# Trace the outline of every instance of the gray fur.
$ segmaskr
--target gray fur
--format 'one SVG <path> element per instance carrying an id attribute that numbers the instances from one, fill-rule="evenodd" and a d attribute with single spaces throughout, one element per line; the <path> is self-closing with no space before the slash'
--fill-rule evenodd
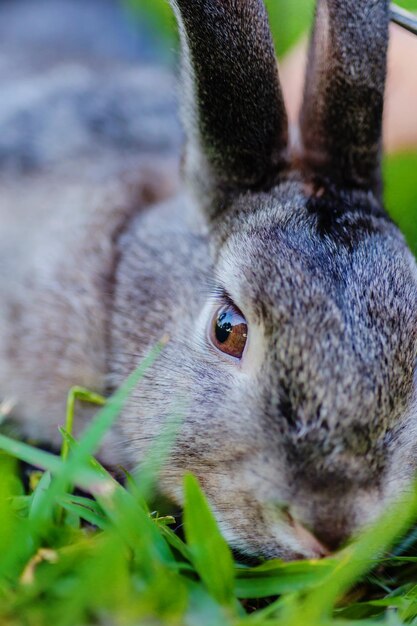
<path id="1" fill-rule="evenodd" d="M 311 42 L 300 125 L 303 143 L 301 161 L 306 169 L 311 169 L 344 185 L 355 185 L 379 193 L 381 189 L 380 168 L 382 114 L 385 82 L 389 16 L 389 1 L 357 0 L 318 0 L 314 30 Z"/>
<path id="2" fill-rule="evenodd" d="M 262 2 L 237 2 L 233 0 L 218 2 L 175 0 L 173 4 L 178 20 L 183 53 L 184 124 L 189 134 L 185 157 L 185 174 L 200 199 L 214 190 L 225 193 L 239 187 L 253 188 L 276 179 L 286 160 L 287 120 L 278 75 L 272 39 L 268 24 L 265 7 Z"/>
<path id="3" fill-rule="evenodd" d="M 160 481 L 161 491 L 181 503 L 181 476 L 186 469 L 199 476 L 229 542 L 245 554 L 282 557 L 317 556 L 317 550 L 299 539 L 291 519 L 308 528 L 324 544 L 333 549 L 373 519 L 394 497 L 408 488 L 416 469 L 417 266 L 399 231 L 388 218 L 375 191 L 375 161 L 369 178 L 342 177 L 321 165 L 332 162 L 336 131 L 318 116 L 320 164 L 299 149 L 277 160 L 253 143 L 253 123 L 242 127 L 242 143 L 248 131 L 248 148 L 241 161 L 231 132 L 231 160 L 219 150 L 217 129 L 196 115 L 188 124 L 187 184 L 177 195 L 173 148 L 146 170 L 151 154 L 140 150 L 141 122 L 131 122 L 139 140 L 128 156 L 116 143 L 103 151 L 101 137 L 92 163 L 89 146 L 79 162 L 73 152 L 51 167 L 46 156 L 24 179 L 5 173 L 0 211 L 2 222 L 2 285 L 0 341 L 0 383 L 2 395 L 17 400 L 14 415 L 24 432 L 55 443 L 68 387 L 80 383 L 108 393 L 122 382 L 149 349 L 166 332 L 171 338 L 161 357 L 137 389 L 101 452 L 102 459 L 134 468 L 142 460 L 150 442 L 179 404 L 184 407 L 183 423 L 171 458 L 166 463 Z M 234 64 L 243 32 L 257 40 L 253 62 L 263 76 L 277 75 L 270 49 L 270 36 L 262 3 L 257 0 L 182 2 L 175 3 L 184 38 L 192 42 L 200 62 L 189 56 L 188 88 L 198 95 L 193 112 L 219 101 L 215 82 L 206 93 L 198 92 L 208 55 L 225 60 L 230 45 Z M 245 315 L 249 328 L 247 349 L 240 363 L 231 360 L 208 343 L 207 328 L 225 292 Z M 279 148 L 285 147 L 285 119 L 276 82 L 271 90 L 265 86 L 261 113 L 270 105 Z M 238 64 L 229 75 L 228 93 L 222 92 L 225 119 L 232 120 L 253 85 L 242 94 Z M 371 133 L 344 135 L 344 147 L 357 154 L 358 137 L 372 154 L 382 121 L 376 114 Z M 346 25 L 342 2 L 328 0 L 338 34 Z M 385 28 L 387 6 L 384 0 L 374 1 L 376 28 Z M 332 106 L 344 107 L 346 84 L 340 93 L 337 84 L 331 87 Z M 256 164 L 253 180 L 246 179 L 248 157 Z M 367 16 L 360 11 L 354 29 L 361 29 Z M 366 118 L 366 109 L 358 98 L 356 113 Z M 228 22 L 217 19 L 226 5 Z M 261 138 L 267 120 L 260 114 Z M 203 8 L 205 23 L 195 27 Z M 352 64 L 358 51 L 348 48 Z M 369 84 L 374 82 L 371 54 Z M 245 38 L 244 53 L 252 42 Z"/>

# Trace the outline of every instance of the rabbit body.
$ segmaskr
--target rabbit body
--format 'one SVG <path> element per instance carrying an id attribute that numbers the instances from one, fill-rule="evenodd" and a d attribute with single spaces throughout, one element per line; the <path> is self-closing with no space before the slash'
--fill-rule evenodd
<path id="1" fill-rule="evenodd" d="M 15 400 L 14 416 L 25 433 L 56 443 L 67 389 L 77 383 L 108 394 L 119 385 L 164 333 L 170 337 L 165 350 L 133 394 L 101 451 L 102 459 L 135 468 L 148 446 L 180 404 L 183 421 L 171 455 L 160 476 L 160 490 L 181 504 L 181 478 L 185 470 L 198 475 L 228 541 L 244 554 L 288 558 L 317 556 L 337 546 L 376 517 L 380 510 L 409 485 L 416 468 L 417 267 L 403 237 L 385 213 L 380 198 L 380 142 L 389 3 L 377 0 L 369 14 L 365 1 L 318 1 L 298 143 L 288 143 L 285 113 L 265 9 L 259 0 L 178 0 L 173 3 L 181 33 L 183 52 L 183 113 L 187 138 L 183 169 L 185 183 L 179 190 L 175 166 L 179 143 L 175 129 L 163 149 L 142 149 L 140 139 L 150 126 L 144 114 L 140 126 L 129 125 L 123 139 L 98 148 L 69 149 L 53 164 L 34 166 L 22 177 L 5 171 L 1 203 L 1 260 L 0 392 Z M 236 358 L 212 338 L 223 306 L 247 324 L 244 350 Z M 141 115 L 142 90 L 127 89 L 138 108 L 129 120 Z M 126 154 L 126 137 L 130 137 L 132 149 Z M 118 67 L 113 74 L 125 86 Z M 78 418 L 80 428 L 90 413 Z"/>
<path id="2" fill-rule="evenodd" d="M 24 0 L 0 6 L 0 77 L 4 94 L 0 108 L 0 280 L 2 297 L 0 307 L 0 361 L 1 397 L 16 403 L 15 412 L 25 423 L 26 433 L 46 441 L 59 442 L 58 424 L 62 418 L 68 388 L 78 383 L 104 392 L 106 388 L 108 311 L 114 263 L 114 241 L 134 211 L 172 193 L 177 185 L 177 162 L 181 136 L 177 117 L 172 76 L 167 71 L 137 63 L 138 51 L 115 4 L 107 0 L 41 2 L 35 7 Z M 25 28 L 28 19 L 35 30 Z M 83 428 L 82 414 L 76 422 Z M 91 409 L 85 408 L 86 417 L 91 416 Z"/>

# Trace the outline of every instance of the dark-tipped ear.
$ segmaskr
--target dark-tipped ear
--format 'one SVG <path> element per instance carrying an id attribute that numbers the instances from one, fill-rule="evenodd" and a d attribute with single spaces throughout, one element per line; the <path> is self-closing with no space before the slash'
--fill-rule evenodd
<path id="1" fill-rule="evenodd" d="M 381 136 L 388 36 L 389 12 L 389 0 L 318 0 L 314 30 L 311 43 L 300 123 L 302 143 L 302 158 L 307 168 L 342 185 L 370 190 L 380 195 L 380 177 Z"/>
<path id="2" fill-rule="evenodd" d="M 179 23 L 183 56 L 183 107 L 187 138 L 185 165 L 187 175 L 200 194 L 244 188 L 260 187 L 275 177 L 283 164 L 287 138 L 287 123 L 283 99 L 279 81 L 275 54 L 265 6 L 261 0 L 171 0 Z"/>

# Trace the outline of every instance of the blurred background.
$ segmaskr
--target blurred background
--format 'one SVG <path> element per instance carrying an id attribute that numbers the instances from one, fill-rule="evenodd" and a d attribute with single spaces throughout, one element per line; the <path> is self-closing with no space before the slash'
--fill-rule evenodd
<path id="1" fill-rule="evenodd" d="M 119 96 L 105 94 L 104 100 L 108 117 L 119 118 L 119 125 L 111 124 L 107 133 L 119 134 L 116 138 L 120 145 L 132 144 L 132 150 L 138 149 L 134 139 L 135 132 L 142 143 L 147 136 L 153 150 L 169 145 L 176 150 L 181 141 L 180 131 L 165 130 L 162 121 L 177 113 L 170 76 L 176 72 L 178 57 L 178 41 L 174 19 L 167 0 L 35 0 L 0 0 L 0 82 L 5 100 L 20 89 L 22 100 L 32 72 L 40 73 L 63 58 L 78 61 L 88 58 L 90 66 L 108 61 L 116 64 L 151 68 L 165 68 L 167 88 L 152 99 L 152 69 L 136 88 L 136 101 L 144 103 L 135 125 L 121 129 L 120 118 L 128 116 L 125 108 L 135 106 L 129 98 L 122 103 Z M 394 35 L 395 45 L 391 55 L 385 136 L 388 149 L 384 164 L 386 203 L 392 216 L 399 224 L 413 249 L 417 254 L 417 116 L 414 112 L 417 107 L 417 36 L 409 35 L 397 28 Z M 301 90 L 306 36 L 311 24 L 315 0 L 266 0 L 291 118 L 295 119 Z M 12 142 L 27 142 L 28 133 L 22 138 L 22 118 L 17 118 L 14 124 L 5 124 L 4 102 L 0 111 L 0 166 Z M 399 0 L 398 5 L 417 13 L 417 0 Z M 165 103 L 167 111 L 153 123 L 152 110 Z M 42 119 L 42 124 L 47 127 L 56 112 L 56 105 Z M 39 124 L 40 115 L 32 121 L 31 133 L 36 134 Z M 173 129 L 173 122 L 169 119 L 165 127 Z M 106 124 L 102 121 L 101 132 L 106 133 Z M 89 99 L 97 87 L 91 87 Z M 102 79 L 98 88 L 105 90 Z M 24 122 L 30 126 L 27 114 Z"/>

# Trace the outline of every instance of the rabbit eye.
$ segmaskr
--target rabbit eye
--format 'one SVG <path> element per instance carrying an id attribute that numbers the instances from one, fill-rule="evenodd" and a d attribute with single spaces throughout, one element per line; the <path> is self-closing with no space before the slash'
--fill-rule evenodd
<path id="1" fill-rule="evenodd" d="M 234 306 L 229 304 L 221 307 L 215 314 L 212 321 L 210 333 L 210 338 L 213 345 L 222 352 L 236 358 L 241 359 L 246 344 L 248 328 L 246 320 L 240 311 Z"/>

